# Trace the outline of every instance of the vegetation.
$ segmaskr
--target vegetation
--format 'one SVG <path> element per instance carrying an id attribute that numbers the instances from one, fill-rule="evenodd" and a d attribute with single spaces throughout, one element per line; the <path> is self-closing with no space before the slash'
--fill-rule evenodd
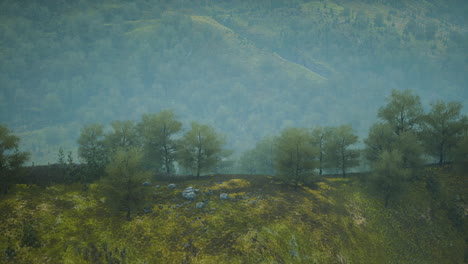
<path id="1" fill-rule="evenodd" d="M 306 183 L 307 177 L 311 175 L 316 167 L 315 160 L 317 155 L 317 151 L 313 145 L 309 132 L 305 129 L 289 128 L 291 129 L 285 129 L 277 139 L 277 143 L 275 159 L 276 169 L 281 176 L 285 177 L 290 182 L 294 183 L 296 190 L 299 183 Z"/>
<path id="2" fill-rule="evenodd" d="M 424 263 L 468 263 L 467 183 L 468 159 L 468 118 L 462 106 L 468 102 L 466 0 L 379 0 L 307 0 L 171 1 L 165 0 L 62 1 L 0 1 L 0 121 L 6 125 L 0 125 L 0 263 Z"/>
<path id="3" fill-rule="evenodd" d="M 223 151 L 224 139 L 214 131 L 214 129 L 209 126 L 193 122 L 190 130 L 186 132 L 180 142 L 179 161 L 182 166 L 192 172 L 199 178 L 201 173 L 214 168 L 219 161 L 223 158 Z"/>
<path id="4" fill-rule="evenodd" d="M 1 190 L 2 194 L 6 194 L 9 190 L 10 186 L 16 182 L 14 178 L 20 173 L 19 171 L 24 163 L 28 160 L 29 154 L 26 152 L 19 152 L 19 144 L 20 138 L 12 134 L 10 130 L 6 127 L 0 125 L 0 174 Z"/>

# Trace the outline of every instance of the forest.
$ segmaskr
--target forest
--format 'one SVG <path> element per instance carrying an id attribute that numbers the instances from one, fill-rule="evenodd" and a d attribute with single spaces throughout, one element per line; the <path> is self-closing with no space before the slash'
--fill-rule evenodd
<path id="1" fill-rule="evenodd" d="M 4 0 L 0 2 L 0 219 L 0 263 L 468 263 L 467 179 L 468 167 L 468 46 L 468 3 L 463 0 L 289 0 L 220 1 L 152 0 L 121 1 Z"/>
<path id="2" fill-rule="evenodd" d="M 248 149 L 261 138 L 274 135 L 290 126 L 336 126 L 350 123 L 361 138 L 365 136 L 378 109 L 393 89 L 411 89 L 418 93 L 425 106 L 437 99 L 467 103 L 467 66 L 466 1 L 415 0 L 411 1 L 211 1 L 112 1 L 100 2 L 83 0 L 72 4 L 61 1 L 12 1 L 2 1 L 0 8 L 1 45 L 0 62 L 0 120 L 23 138 L 23 145 L 31 154 L 31 162 L 43 165 L 54 162 L 59 148 L 72 152 L 74 159 L 78 160 L 76 139 L 82 126 L 91 123 L 109 124 L 114 120 L 137 120 L 144 114 L 172 109 L 186 125 L 196 119 L 216 127 L 229 138 L 228 146 L 238 154 Z"/>

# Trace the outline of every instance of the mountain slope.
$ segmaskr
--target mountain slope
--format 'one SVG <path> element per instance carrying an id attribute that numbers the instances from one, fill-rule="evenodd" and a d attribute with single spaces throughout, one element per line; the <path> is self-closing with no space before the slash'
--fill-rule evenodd
<path id="1" fill-rule="evenodd" d="M 375 117 L 375 112 L 391 89 L 415 89 L 425 103 L 438 99 L 463 101 L 467 105 L 466 45 L 468 41 L 466 22 L 461 15 L 466 5 L 459 1 L 367 1 L 212 1 L 199 3 L 162 1 L 152 2 L 144 1 L 128 2 L 116 0 L 104 3 L 87 1 L 66 5 L 58 1 L 42 2 L 31 0 L 20 4 L 10 1 L 1 2 L 0 25 L 0 120 L 16 130 L 25 140 L 24 148 L 33 152 L 33 160 L 37 163 L 53 162 L 59 146 L 75 152 L 75 143 L 81 124 L 95 122 L 108 123 L 112 120 L 139 119 L 141 114 L 169 108 L 174 110 L 186 124 L 195 120 L 211 124 L 227 135 L 230 147 L 239 151 L 247 149 L 261 137 L 274 134 L 286 126 L 312 126 L 351 123 L 360 136 L 364 136 Z"/>
<path id="2" fill-rule="evenodd" d="M 146 202 L 146 209 L 139 211 L 132 221 L 126 221 L 124 213 L 116 213 L 108 209 L 106 200 L 99 195 L 99 184 L 93 184 L 87 193 L 79 191 L 80 186 L 49 186 L 45 191 L 36 187 L 18 185 L 14 192 L 0 201 L 3 216 L 0 220 L 0 229 L 5 235 L 0 238 L 1 251 L 13 253 L 5 256 L 6 263 L 28 263 L 39 259 L 50 262 L 97 263 L 104 261 L 111 263 L 129 262 L 170 263 L 420 263 L 462 263 L 466 258 L 464 225 L 458 226 L 453 222 L 449 208 L 460 201 L 451 199 L 464 199 L 462 177 L 447 171 L 438 171 L 438 177 L 449 178 L 457 184 L 446 184 L 449 195 L 445 198 L 433 199 L 425 186 L 424 177 L 410 184 L 408 191 L 399 202 L 393 202 L 389 208 L 384 208 L 382 199 L 369 193 L 362 181 L 355 179 L 327 178 L 317 183 L 315 187 L 303 186 L 296 191 L 290 186 L 280 183 L 275 177 L 239 175 L 204 177 L 200 180 L 179 181 L 175 189 L 167 188 L 168 182 L 157 182 L 150 186 L 151 195 Z M 184 199 L 181 193 L 188 185 L 200 189 L 193 201 Z M 221 192 L 229 194 L 230 200 L 220 199 Z M 196 203 L 203 203 L 202 208 L 197 208 Z"/>

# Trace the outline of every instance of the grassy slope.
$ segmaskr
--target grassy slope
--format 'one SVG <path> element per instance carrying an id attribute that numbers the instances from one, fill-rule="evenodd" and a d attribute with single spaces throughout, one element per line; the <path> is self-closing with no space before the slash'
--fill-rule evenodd
<path id="1" fill-rule="evenodd" d="M 279 183 L 273 177 L 233 175 L 229 176 L 216 176 L 196 181 L 181 182 L 175 190 L 166 187 L 167 182 L 159 182 L 160 188 L 153 186 L 153 195 L 147 202 L 154 212 L 146 214 L 139 213 L 131 222 L 125 221 L 124 215 L 115 215 L 107 210 L 103 201 L 97 194 L 98 185 L 93 185 L 88 193 L 79 192 L 79 186 L 53 186 L 44 191 L 33 187 L 17 186 L 16 193 L 0 200 L 0 231 L 5 235 L 0 238 L 0 248 L 2 252 L 9 247 L 15 249 L 16 257 L 9 263 L 108 263 L 164 263 L 463 263 L 465 245 L 463 239 L 464 234 L 452 227 L 445 211 L 434 205 L 422 182 L 413 183 L 411 190 L 402 198 L 405 202 L 388 209 L 383 208 L 381 200 L 368 194 L 357 179 L 328 178 L 313 188 L 305 187 L 298 191 Z M 196 200 L 191 202 L 182 198 L 181 192 L 187 185 L 201 189 Z M 466 187 L 461 178 L 453 178 L 449 186 L 450 194 L 461 193 Z M 219 200 L 219 193 L 230 193 L 231 200 Z M 204 209 L 195 209 L 195 203 L 206 201 Z M 448 176 L 447 172 L 437 172 L 440 177 Z"/>

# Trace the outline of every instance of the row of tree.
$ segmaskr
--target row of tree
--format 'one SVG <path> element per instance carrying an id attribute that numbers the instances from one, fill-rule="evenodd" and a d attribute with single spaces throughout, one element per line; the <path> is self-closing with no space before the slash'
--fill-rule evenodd
<path id="1" fill-rule="evenodd" d="M 370 166 L 374 173 L 375 186 L 384 194 L 386 206 L 392 196 L 398 193 L 406 179 L 410 176 L 415 176 L 419 168 L 426 163 L 431 163 L 434 157 L 439 165 L 457 161 L 463 162 L 467 159 L 468 139 L 468 118 L 461 114 L 462 103 L 437 101 L 431 104 L 431 109 L 425 113 L 419 97 L 409 90 L 393 90 L 391 94 L 387 99 L 387 104 L 379 109 L 378 114 L 379 121 L 370 128 L 368 136 L 364 141 L 364 149 L 360 150 L 351 147 L 358 142 L 358 137 L 354 134 L 351 126 L 347 125 L 331 128 L 319 127 L 311 130 L 303 128 L 287 128 L 277 137 L 267 138 L 257 143 L 256 147 L 243 153 L 239 160 L 240 168 L 244 173 L 259 174 L 270 174 L 274 172 L 287 178 L 297 186 L 300 182 L 305 182 L 313 175 L 321 175 L 325 171 L 331 172 L 339 170 L 344 178 L 347 170 L 360 165 L 361 157 L 368 161 L 364 165 Z"/>
<path id="2" fill-rule="evenodd" d="M 138 150 L 141 154 L 141 161 L 144 168 L 155 173 L 164 173 L 168 175 L 174 174 L 177 165 L 186 171 L 199 176 L 202 172 L 206 172 L 214 168 L 216 162 L 221 160 L 228 152 L 222 149 L 226 140 L 210 126 L 193 122 L 189 130 L 182 135 L 182 123 L 176 117 L 172 111 L 167 110 L 156 114 L 144 114 L 139 124 L 132 121 L 112 121 L 110 131 L 106 133 L 103 125 L 99 124 L 84 125 L 78 140 L 79 147 L 78 152 L 81 159 L 87 166 L 88 171 L 87 175 L 93 178 L 99 178 L 105 174 L 105 168 L 121 151 L 128 152 Z"/>

